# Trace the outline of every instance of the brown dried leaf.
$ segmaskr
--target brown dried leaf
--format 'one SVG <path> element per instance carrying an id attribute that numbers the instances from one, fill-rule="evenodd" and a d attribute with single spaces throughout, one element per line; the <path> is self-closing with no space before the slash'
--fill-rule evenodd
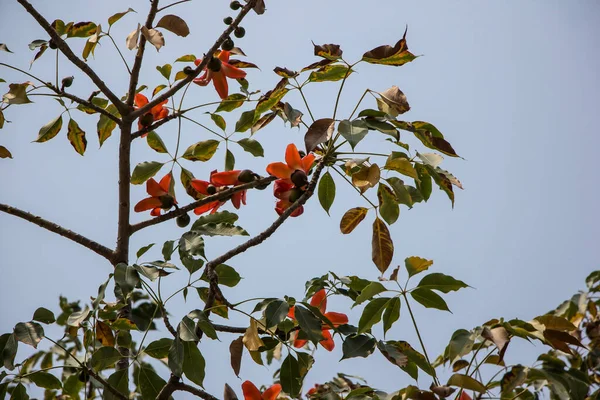
<path id="1" fill-rule="evenodd" d="M 377 217 L 373 224 L 372 249 L 372 260 L 383 275 L 392 261 L 394 250 L 394 246 L 388 229 L 384 222 L 379 218 Z"/>
<path id="2" fill-rule="evenodd" d="M 179 36 L 185 37 L 189 35 L 190 31 L 188 26 L 186 22 L 181 18 L 175 15 L 168 14 L 162 17 L 159 21 L 156 27 L 160 27 L 166 29 Z"/>
<path id="3" fill-rule="evenodd" d="M 370 188 L 376 186 L 379 181 L 380 177 L 380 170 L 378 164 L 372 164 L 370 167 L 362 166 L 360 170 L 352 175 L 352 183 L 363 193 Z"/>
<path id="4" fill-rule="evenodd" d="M 139 22 L 137 28 L 128 35 L 126 39 L 126 47 L 130 50 L 132 50 L 137 47 L 138 39 L 139 41 L 140 29 L 140 25 Z"/>
<path id="5" fill-rule="evenodd" d="M 239 373 L 240 371 L 244 344 L 243 341 L 244 337 L 240 335 L 240 337 L 232 341 L 229 348 L 230 352 L 230 360 L 231 366 L 235 374 L 239 377 Z"/>
<path id="6" fill-rule="evenodd" d="M 320 144 L 330 139 L 334 130 L 335 120 L 328 118 L 324 118 L 315 121 L 309 128 L 306 133 L 304 139 L 307 153 L 311 152 Z"/>
<path id="7" fill-rule="evenodd" d="M 397 116 L 406 112 L 410 110 L 410 107 L 405 95 L 403 93 L 398 87 L 394 85 L 390 88 L 380 93 L 382 99 L 377 99 L 377 103 L 379 110 L 386 113 L 395 118 Z"/>
<path id="8" fill-rule="evenodd" d="M 162 33 L 154 28 L 149 29 L 142 25 L 141 31 L 145 38 L 149 42 L 159 51 L 161 47 L 165 46 L 165 41 Z"/>
<path id="9" fill-rule="evenodd" d="M 347 211 L 343 216 L 340 222 L 340 231 L 344 234 L 348 234 L 352 232 L 364 219 L 367 214 L 368 209 L 361 207 L 356 207 Z"/>
<path id="10" fill-rule="evenodd" d="M 103 346 L 107 346 L 112 347 L 115 345 L 115 338 L 112 329 L 108 325 L 101 321 L 97 321 L 95 329 L 96 333 L 96 338 Z"/>

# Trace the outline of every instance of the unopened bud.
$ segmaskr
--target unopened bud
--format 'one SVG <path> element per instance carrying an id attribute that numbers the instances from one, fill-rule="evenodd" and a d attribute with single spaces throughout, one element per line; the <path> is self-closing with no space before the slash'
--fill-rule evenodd
<path id="1" fill-rule="evenodd" d="M 297 170 L 291 174 L 291 180 L 293 183 L 297 188 L 301 188 L 305 187 L 308 183 L 308 179 L 306 173 L 301 170 Z"/>
<path id="2" fill-rule="evenodd" d="M 185 68 L 184 66 L 183 72 L 187 75 L 189 75 L 193 74 L 194 70 L 192 67 L 188 66 L 186 66 Z"/>
<path id="3" fill-rule="evenodd" d="M 167 210 L 174 206 L 175 204 L 175 198 L 168 194 L 165 195 L 159 197 L 159 198 L 161 202 L 161 208 Z"/>
<path id="4" fill-rule="evenodd" d="M 65 87 L 70 87 L 72 85 L 74 78 L 73 76 L 69 76 L 62 79 L 62 86 Z"/>
<path id="5" fill-rule="evenodd" d="M 294 202 L 295 202 L 301 197 L 304 192 L 304 191 L 298 188 L 293 188 L 290 193 L 289 197 L 289 201 L 293 203 Z"/>
<path id="6" fill-rule="evenodd" d="M 228 51 L 232 50 L 234 46 L 234 41 L 229 37 L 222 43 L 221 47 L 223 50 Z"/>
<path id="7" fill-rule="evenodd" d="M 238 176 L 238 181 L 244 183 L 252 182 L 256 179 L 256 175 L 250 170 L 248 169 L 244 169 L 246 170 L 242 170 Z"/>
<path id="8" fill-rule="evenodd" d="M 217 190 L 217 189 L 214 185 L 210 184 L 207 187 L 207 192 L 209 195 L 213 195 L 216 194 Z"/>

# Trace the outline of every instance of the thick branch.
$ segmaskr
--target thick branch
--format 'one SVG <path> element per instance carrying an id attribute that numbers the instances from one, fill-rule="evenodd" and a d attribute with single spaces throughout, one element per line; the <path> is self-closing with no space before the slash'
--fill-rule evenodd
<path id="1" fill-rule="evenodd" d="M 247 331 L 248 327 L 238 327 L 225 325 L 213 324 L 213 326 L 216 331 L 228 333 L 243 334 Z M 261 334 L 267 334 L 268 332 L 260 328 L 258 328 L 258 332 Z M 301 329 L 299 328 L 301 327 L 297 326 L 293 328 L 288 332 L 292 332 Z"/>
<path id="2" fill-rule="evenodd" d="M 238 15 L 231 24 L 225 30 L 208 51 L 200 64 L 187 77 L 180 81 L 171 88 L 155 98 L 146 105 L 134 111 L 131 115 L 132 118 L 136 118 L 146 113 L 153 107 L 166 99 L 170 98 L 200 74 L 205 68 L 214 53 L 235 29 L 246 15 L 256 4 L 257 0 L 249 0 L 243 7 Z"/>
<path id="3" fill-rule="evenodd" d="M 240 191 L 249 189 L 268 184 L 277 179 L 277 178 L 271 176 L 262 178 L 249 183 L 242 184 L 203 198 L 183 207 L 154 218 L 132 225 L 129 232 L 132 234 L 144 228 L 158 224 L 184 214 L 198 207 L 211 202 L 228 199 L 233 194 Z"/>
<path id="4" fill-rule="evenodd" d="M 174 384 L 173 383 L 174 391 L 185 391 L 205 400 L 218 400 L 216 397 L 202 390 L 180 382 L 178 382 Z"/>
<path id="5" fill-rule="evenodd" d="M 130 237 L 132 233 L 130 229 L 130 191 L 131 187 L 130 180 L 131 146 L 131 122 L 127 122 L 122 125 L 120 134 L 119 155 L 118 154 L 119 166 L 118 197 L 118 217 L 117 240 L 114 259 L 116 263 L 122 262 L 127 264 L 128 262 Z"/>
<path id="6" fill-rule="evenodd" d="M 133 104 L 136 90 L 145 50 L 145 46 L 147 42 L 146 37 L 142 34 L 139 41 L 138 48 L 131 72 L 127 99 L 126 104 L 131 107 Z M 150 10 L 148 14 L 145 26 L 147 29 L 151 29 L 157 12 L 159 0 L 152 0 Z"/>
<path id="7" fill-rule="evenodd" d="M 57 33 L 47 20 L 26 0 L 17 0 L 48 34 L 61 52 L 76 66 L 92 80 L 92 81 L 117 108 L 122 114 L 126 113 L 126 109 L 125 106 L 117 96 L 108 88 L 104 82 L 85 62 L 75 55 L 68 45 Z"/>
<path id="8" fill-rule="evenodd" d="M 120 119 L 104 109 L 97 106 L 91 102 L 87 101 L 67 92 L 61 91 L 57 88 L 53 86 L 52 89 L 54 91 L 62 97 L 65 97 L 77 103 L 94 110 L 99 113 L 104 115 L 115 122 L 120 126 L 122 122 Z"/>
<path id="9" fill-rule="evenodd" d="M 154 130 L 166 123 L 182 115 L 184 113 L 182 112 L 178 112 L 171 114 L 164 118 L 154 123 L 153 124 L 131 134 L 131 138 L 132 140 L 137 138 Z"/>
<path id="10" fill-rule="evenodd" d="M 114 254 L 112 250 L 98 243 L 70 230 L 50 221 L 44 219 L 40 217 L 5 204 L 0 204 L 0 210 L 7 213 L 21 218 L 41 227 L 73 241 L 93 251 L 110 261 L 112 261 Z"/>

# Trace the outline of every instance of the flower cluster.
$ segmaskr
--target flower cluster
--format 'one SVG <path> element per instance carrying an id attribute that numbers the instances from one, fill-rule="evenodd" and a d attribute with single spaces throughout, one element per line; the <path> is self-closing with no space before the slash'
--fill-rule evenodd
<path id="1" fill-rule="evenodd" d="M 158 183 L 151 177 L 146 183 L 147 192 L 151 197 L 146 198 L 137 203 L 134 207 L 134 211 L 139 212 L 151 210 L 151 216 L 157 216 L 161 214 L 161 210 L 168 210 L 172 207 L 177 204 L 175 197 L 171 188 L 172 175 L 169 173 L 162 178 Z"/>
<path id="2" fill-rule="evenodd" d="M 164 107 L 167 103 L 169 99 L 165 99 L 164 101 L 158 104 L 151 108 L 148 112 L 138 118 L 138 130 L 142 130 L 143 128 L 151 125 L 155 122 L 159 120 L 163 119 L 167 117 L 169 113 L 168 109 Z M 140 93 L 136 94 L 134 99 L 135 107 L 139 108 L 143 107 L 149 103 L 148 98 L 144 95 Z M 142 137 L 146 136 L 145 133 Z"/>
<path id="3" fill-rule="evenodd" d="M 212 81 L 217 92 L 221 99 L 225 99 L 228 95 L 228 85 L 227 78 L 236 79 L 242 79 L 246 77 L 246 72 L 234 66 L 229 63 L 230 51 L 220 50 L 209 62 L 207 67 L 204 71 L 203 75 L 193 80 L 193 82 L 201 86 L 205 86 Z M 195 65 L 198 66 L 202 61 L 202 59 L 195 59 Z"/>
<path id="4" fill-rule="evenodd" d="M 262 393 L 259 390 L 253 383 L 249 381 L 245 381 L 242 385 L 242 389 L 244 396 L 244 400 L 276 400 L 282 390 L 282 386 L 279 384 L 275 384 L 270 387 Z"/>
<path id="5" fill-rule="evenodd" d="M 206 181 L 194 179 L 190 183 L 195 190 L 201 194 L 206 195 L 212 195 L 216 193 L 220 190 L 226 189 L 230 186 L 235 186 L 244 183 L 239 180 L 240 174 L 243 171 L 238 170 L 218 172 L 216 170 L 211 172 L 210 181 Z M 195 215 L 200 215 L 206 212 L 215 213 L 228 200 L 217 200 L 203 205 L 194 209 Z M 236 209 L 239 209 L 242 204 L 246 205 L 246 190 L 242 190 L 235 193 L 231 196 L 231 202 Z"/>
<path id="6" fill-rule="evenodd" d="M 308 179 L 307 175 L 315 160 L 315 156 L 312 154 L 302 156 L 294 144 L 289 144 L 286 149 L 285 158 L 285 163 L 281 162 L 277 162 L 269 164 L 266 169 L 269 174 L 278 178 L 274 185 L 274 195 L 278 200 L 276 204 L 275 209 L 280 215 L 296 201 L 304 192 L 308 184 Z M 303 207 L 299 206 L 291 215 L 293 217 L 300 216 L 303 212 Z"/>

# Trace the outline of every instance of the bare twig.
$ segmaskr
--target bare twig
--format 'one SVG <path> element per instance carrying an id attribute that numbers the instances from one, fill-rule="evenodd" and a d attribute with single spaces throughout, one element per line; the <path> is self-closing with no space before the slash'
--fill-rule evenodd
<path id="1" fill-rule="evenodd" d="M 157 12 L 159 12 L 164 11 L 164 10 L 176 5 L 187 2 L 192 1 L 190 0 L 181 0 L 174 3 L 164 6 L 157 10 Z"/>
<path id="2" fill-rule="evenodd" d="M 202 72 L 214 53 L 219 47 L 231 34 L 247 14 L 256 4 L 257 0 L 249 0 L 242 8 L 240 12 L 233 22 L 229 25 L 206 53 L 206 55 L 198 66 L 185 78 L 180 81 L 168 90 L 155 98 L 143 107 L 136 109 L 131 115 L 132 118 L 136 118 L 146 113 L 153 107 L 166 99 L 171 97 L 195 78 Z"/>
<path id="3" fill-rule="evenodd" d="M 205 400 L 218 400 L 216 397 L 202 390 L 186 384 L 180 383 L 182 382 L 178 382 L 173 385 L 174 389 L 174 391 L 184 391 L 192 394 Z"/>
<path id="4" fill-rule="evenodd" d="M 183 112 L 178 112 L 171 114 L 164 118 L 154 123 L 153 124 L 131 134 L 131 138 L 132 140 L 142 136 L 154 130 L 173 119 L 177 118 L 183 114 Z"/>
<path id="5" fill-rule="evenodd" d="M 110 261 L 112 261 L 114 254 L 112 250 L 88 238 L 65 228 L 57 224 L 22 210 L 10 206 L 5 204 L 0 204 L 0 211 L 19 217 L 41 227 L 73 241 L 93 251 Z"/>
<path id="6" fill-rule="evenodd" d="M 82 60 L 77 56 L 76 56 L 68 45 L 58 34 L 46 19 L 26 0 L 17 0 L 25 9 L 49 35 L 60 51 L 76 66 L 92 80 L 92 81 L 116 107 L 123 115 L 127 111 L 124 104 L 121 101 L 106 85 L 102 79 Z"/>
<path id="7" fill-rule="evenodd" d="M 161 223 L 168 220 L 175 218 L 188 212 L 198 207 L 211 202 L 228 199 L 233 194 L 240 191 L 254 188 L 258 186 L 266 185 L 277 179 L 271 176 L 264 178 L 258 179 L 252 182 L 239 185 L 209 196 L 185 206 L 157 217 L 132 225 L 129 232 L 132 234 L 144 228 Z"/>
<path id="8" fill-rule="evenodd" d="M 147 42 L 146 37 L 142 34 L 139 41 L 138 48 L 132 69 L 129 84 L 128 95 L 126 103 L 129 107 L 133 106 L 134 99 L 145 50 L 145 46 Z M 152 0 L 149 12 L 146 21 L 145 26 L 147 29 L 151 29 L 157 12 L 159 0 Z"/>
<path id="9" fill-rule="evenodd" d="M 213 324 L 213 326 L 216 331 L 228 333 L 243 334 L 247 331 L 248 327 L 238 327 L 225 325 Z M 258 332 L 261 334 L 267 334 L 268 332 L 260 328 L 258 328 Z M 292 331 L 300 330 L 300 326 L 297 326 L 293 328 L 288 332 L 294 332 Z"/>

